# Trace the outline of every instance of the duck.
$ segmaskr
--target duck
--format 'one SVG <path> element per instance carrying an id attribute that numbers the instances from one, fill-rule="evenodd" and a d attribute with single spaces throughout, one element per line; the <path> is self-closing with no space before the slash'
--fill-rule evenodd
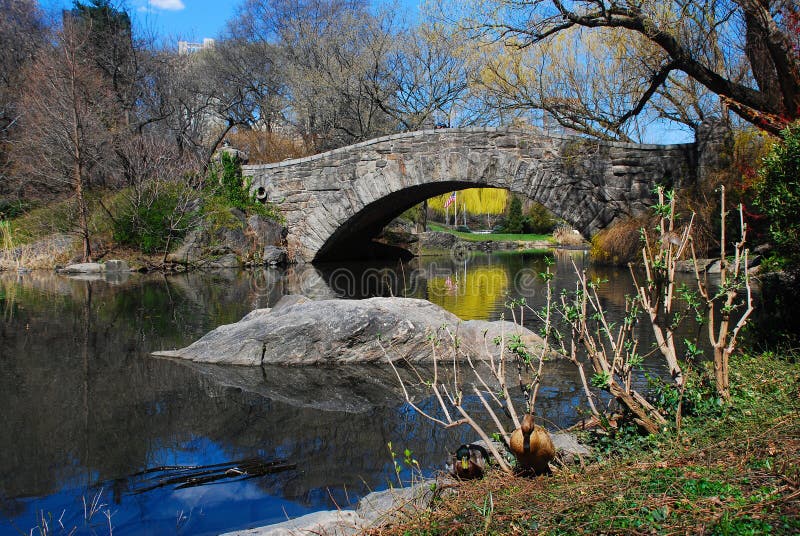
<path id="1" fill-rule="evenodd" d="M 555 448 L 548 432 L 543 427 L 535 425 L 533 415 L 527 414 L 523 417 L 520 427 L 512 432 L 509 442 L 509 450 L 516 456 L 518 470 L 524 474 L 532 474 L 537 475 L 550 474 L 549 462 L 555 458 Z"/>
<path id="2" fill-rule="evenodd" d="M 486 449 L 479 445 L 471 444 L 470 445 L 462 444 L 452 456 L 450 461 L 447 465 L 447 469 L 450 474 L 458 478 L 463 480 L 480 478 L 484 475 L 489 458 Z"/>

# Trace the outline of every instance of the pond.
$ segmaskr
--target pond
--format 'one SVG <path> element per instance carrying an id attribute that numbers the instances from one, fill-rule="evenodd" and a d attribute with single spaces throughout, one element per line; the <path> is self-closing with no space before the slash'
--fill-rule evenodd
<path id="1" fill-rule="evenodd" d="M 269 368 L 222 367 L 153 358 L 150 351 L 183 347 L 218 325 L 235 322 L 252 309 L 272 306 L 283 294 L 302 293 L 315 298 L 387 295 L 427 298 L 465 319 L 500 319 L 509 298 L 523 297 L 537 308 L 544 302 L 544 285 L 535 275 L 546 268 L 541 253 L 432 257 L 389 266 L 366 264 L 184 274 L 171 276 L 131 274 L 112 280 L 70 278 L 53 274 L 0 274 L 0 428 L 0 534 L 28 534 L 47 525 L 50 534 L 68 534 L 74 526 L 79 534 L 133 534 L 211 534 L 277 522 L 317 510 L 349 506 L 368 492 L 387 488 L 396 476 L 387 443 L 391 443 L 399 459 L 408 447 L 427 475 L 442 468 L 446 450 L 476 438 L 469 429 L 443 431 L 418 415 L 400 397 L 392 371 L 380 366 Z M 575 370 L 564 362 L 551 362 L 536 410 L 552 430 L 576 423 L 584 406 Z M 555 288 L 574 288 L 573 264 L 606 281 L 600 292 L 604 305 L 616 315 L 625 309 L 624 295 L 633 291 L 627 271 L 589 266 L 584 252 L 555 252 Z M 244 480 L 225 470 L 244 460 L 257 460 L 264 476 Z M 201 477 L 187 486 L 186 473 Z M 524 323 L 538 330 L 530 314 Z"/>

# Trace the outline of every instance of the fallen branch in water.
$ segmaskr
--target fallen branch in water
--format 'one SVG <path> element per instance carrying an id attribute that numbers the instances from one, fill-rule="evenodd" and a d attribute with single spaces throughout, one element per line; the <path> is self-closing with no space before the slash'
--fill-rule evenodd
<path id="1" fill-rule="evenodd" d="M 266 461 L 258 458 L 250 458 L 242 460 L 202 466 L 161 466 L 143 470 L 124 479 L 130 486 L 128 492 L 134 494 L 141 494 L 158 488 L 175 485 L 175 489 L 182 489 L 204 485 L 226 479 L 230 481 L 239 481 L 296 469 L 296 464 L 289 463 L 285 460 Z"/>

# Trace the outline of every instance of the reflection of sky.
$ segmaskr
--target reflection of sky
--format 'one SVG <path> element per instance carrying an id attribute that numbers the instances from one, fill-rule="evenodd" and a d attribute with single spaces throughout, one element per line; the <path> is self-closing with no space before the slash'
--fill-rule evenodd
<path id="1" fill-rule="evenodd" d="M 68 532 L 75 526 L 79 534 L 108 534 L 106 512 L 110 512 L 114 535 L 179 533 L 201 535 L 279 522 L 315 511 L 334 507 L 327 489 L 315 489 L 304 497 L 303 504 L 268 495 L 258 484 L 259 477 L 249 480 L 230 482 L 223 481 L 193 488 L 179 489 L 169 486 L 138 494 L 123 491 L 119 496 L 119 503 L 114 502 L 114 482 L 93 483 L 88 490 L 77 481 L 66 485 L 57 493 L 46 496 L 19 500 L 25 511 L 15 518 L 12 525 L 6 517 L 0 521 L 0 534 L 28 534 L 31 529 L 41 524 L 38 519 L 42 512 L 55 534 L 59 533 L 59 517 Z M 166 466 L 195 466 L 208 465 L 228 460 L 228 451 L 206 438 L 195 438 L 175 450 L 157 449 L 150 453 L 151 467 Z M 101 493 L 99 504 L 103 505 L 87 524 L 84 520 L 83 498 L 90 504 L 96 493 Z M 282 473 L 260 477 L 261 479 L 281 478 Z M 333 491 L 334 498 L 342 493 Z"/>

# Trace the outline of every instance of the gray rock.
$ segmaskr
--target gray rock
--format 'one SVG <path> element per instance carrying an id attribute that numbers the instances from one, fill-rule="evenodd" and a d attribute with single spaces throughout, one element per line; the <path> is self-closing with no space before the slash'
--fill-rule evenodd
<path id="1" fill-rule="evenodd" d="M 130 268 L 126 261 L 122 260 L 109 260 L 104 263 L 104 272 L 113 272 L 117 273 L 122 272 L 129 272 Z"/>
<path id="2" fill-rule="evenodd" d="M 555 447 L 557 459 L 564 465 L 580 463 L 583 458 L 592 454 L 591 450 L 586 446 L 578 442 L 577 437 L 573 434 L 569 432 L 556 432 L 551 434 L 551 438 Z"/>
<path id="3" fill-rule="evenodd" d="M 425 300 L 397 298 L 374 298 L 365 300 L 340 300 L 302 301 L 288 305 L 279 304 L 268 313 L 258 313 L 234 324 L 220 326 L 191 345 L 180 350 L 158 352 L 154 355 L 188 359 L 200 362 L 258 366 L 264 364 L 282 364 L 293 365 L 362 363 L 404 359 L 413 362 L 424 362 L 432 359 L 429 334 L 438 333 L 443 342 L 438 352 L 444 356 L 454 341 L 445 329 L 458 340 L 458 352 L 484 356 L 486 347 L 496 352 L 497 348 L 491 341 L 497 336 L 518 332 L 533 350 L 542 340 L 533 333 L 508 322 L 462 321 L 451 313 Z"/>
<path id="4" fill-rule="evenodd" d="M 307 303 L 311 301 L 307 296 L 298 294 L 289 294 L 281 297 L 271 310 L 276 312 L 292 306 L 298 304 Z"/>
<path id="5" fill-rule="evenodd" d="M 217 231 L 215 237 L 219 244 L 218 249 L 224 249 L 242 256 L 246 256 L 250 249 L 251 242 L 245 234 L 243 228 L 223 228 Z"/>
<path id="6" fill-rule="evenodd" d="M 370 493 L 359 501 L 356 512 L 368 527 L 375 527 L 382 526 L 419 512 L 429 506 L 434 494 L 431 485 L 436 481 L 425 481 L 413 486 L 389 489 L 384 491 Z"/>
<path id="7" fill-rule="evenodd" d="M 263 251 L 262 258 L 264 263 L 270 265 L 274 265 L 285 264 L 287 259 L 286 251 L 282 248 L 270 245 L 265 247 Z"/>
<path id="8" fill-rule="evenodd" d="M 283 241 L 288 231 L 284 226 L 277 222 L 257 215 L 253 215 L 247 218 L 247 226 L 248 232 L 254 236 L 258 244 L 266 246 L 279 246 Z"/>
<path id="9" fill-rule="evenodd" d="M 719 274 L 721 271 L 721 264 L 720 260 L 716 260 L 712 262 L 706 267 L 706 269 L 707 273 L 712 274 Z"/>
<path id="10" fill-rule="evenodd" d="M 419 235 L 419 246 L 420 251 L 426 250 L 442 250 L 449 249 L 455 245 L 459 241 L 457 237 L 449 233 L 439 232 L 426 232 Z"/>
<path id="11" fill-rule="evenodd" d="M 228 208 L 230 214 L 244 226 L 246 219 L 245 213 L 241 210 L 235 207 Z"/>
<path id="12" fill-rule="evenodd" d="M 428 507 L 433 497 L 431 488 L 432 480 L 412 486 L 370 493 L 358 502 L 356 510 L 321 511 L 276 524 L 223 534 L 222 536 L 285 536 L 352 535 L 396 521 L 403 516 L 408 515 Z"/>
<path id="13" fill-rule="evenodd" d="M 60 273 L 64 273 L 99 274 L 103 272 L 103 268 L 102 264 L 98 263 L 78 263 L 74 264 L 71 264 L 59 270 Z"/>
<path id="14" fill-rule="evenodd" d="M 364 528 L 364 520 L 355 512 L 351 510 L 335 510 L 315 512 L 301 517 L 276 524 L 267 526 L 226 533 L 222 536 L 314 536 L 320 535 L 333 536 L 347 536 L 360 533 Z"/>
<path id="15" fill-rule="evenodd" d="M 694 273 L 695 269 L 694 261 L 690 259 L 686 260 L 681 260 L 676 263 L 676 271 L 684 273 Z M 701 273 L 707 270 L 715 261 L 712 259 L 697 259 L 697 267 Z"/>
<path id="16" fill-rule="evenodd" d="M 203 253 L 203 248 L 206 244 L 207 240 L 202 231 L 192 230 L 186 236 L 177 250 L 167 256 L 167 261 L 174 263 L 193 265 L 201 260 Z"/>
<path id="17" fill-rule="evenodd" d="M 210 261 L 203 266 L 204 268 L 213 269 L 222 269 L 239 268 L 241 264 L 236 254 L 232 253 L 227 253 L 218 258 Z"/>

